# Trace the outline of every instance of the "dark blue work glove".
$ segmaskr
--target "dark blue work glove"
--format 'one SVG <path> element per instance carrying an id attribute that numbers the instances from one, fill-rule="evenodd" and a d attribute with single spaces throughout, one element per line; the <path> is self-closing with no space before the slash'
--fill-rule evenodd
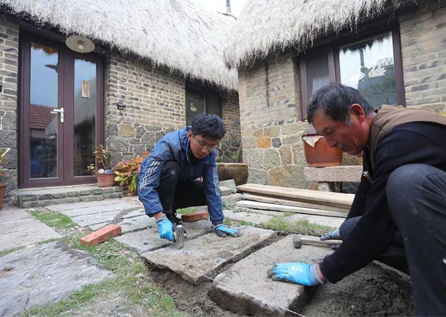
<path id="1" fill-rule="evenodd" d="M 276 281 L 281 281 L 294 283 L 306 286 L 312 286 L 324 284 L 324 282 L 318 277 L 317 272 L 317 264 L 311 265 L 304 263 L 281 263 L 276 265 L 271 269 L 269 269 L 267 273 L 269 277 Z"/>
<path id="2" fill-rule="evenodd" d="M 321 242 L 322 241 L 329 240 L 341 240 L 341 238 L 340 234 L 339 229 L 337 229 L 332 232 L 324 235 L 325 236 L 320 237 Z"/>
<path id="3" fill-rule="evenodd" d="M 165 239 L 169 241 L 174 242 L 173 227 L 173 226 L 169 219 L 164 215 L 158 219 L 157 220 L 158 229 L 160 237 L 160 238 Z"/>
<path id="4" fill-rule="evenodd" d="M 217 224 L 219 225 L 214 225 L 214 232 L 220 237 L 225 237 L 228 235 L 232 236 L 233 237 L 237 237 L 241 236 L 241 232 L 237 229 L 227 227 L 223 224 Z"/>

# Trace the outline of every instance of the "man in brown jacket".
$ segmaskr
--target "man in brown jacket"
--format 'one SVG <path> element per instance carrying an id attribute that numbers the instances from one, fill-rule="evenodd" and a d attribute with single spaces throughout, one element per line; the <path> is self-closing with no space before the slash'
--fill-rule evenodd
<path id="1" fill-rule="evenodd" d="M 327 237 L 332 238 L 341 238 L 344 242 L 334 253 L 328 256 L 320 264 L 290 263 L 276 264 L 268 274 L 275 279 L 311 286 L 330 282 L 334 283 L 362 268 L 375 259 L 385 262 L 411 275 L 415 310 L 416 315 L 433 315 L 438 316 L 446 314 L 446 117 L 434 113 L 418 110 L 403 109 L 385 105 L 376 111 L 355 89 L 338 84 L 332 84 L 317 91 L 310 100 L 308 119 L 318 133 L 325 137 L 330 146 L 338 148 L 354 156 L 364 150 L 364 173 L 347 219 L 339 229 Z"/>

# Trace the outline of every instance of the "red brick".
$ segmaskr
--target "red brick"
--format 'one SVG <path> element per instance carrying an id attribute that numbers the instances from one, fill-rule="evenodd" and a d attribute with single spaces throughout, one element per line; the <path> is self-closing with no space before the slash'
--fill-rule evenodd
<path id="1" fill-rule="evenodd" d="M 93 246 L 105 241 L 109 240 L 109 239 L 118 235 L 121 234 L 122 231 L 120 226 L 116 224 L 110 224 L 89 234 L 85 236 L 80 239 L 80 243 L 87 246 Z"/>
<path id="2" fill-rule="evenodd" d="M 209 215 L 207 211 L 200 211 L 202 212 L 198 212 L 189 214 L 185 214 L 181 217 L 183 222 L 192 222 L 205 219 L 208 219 Z"/>

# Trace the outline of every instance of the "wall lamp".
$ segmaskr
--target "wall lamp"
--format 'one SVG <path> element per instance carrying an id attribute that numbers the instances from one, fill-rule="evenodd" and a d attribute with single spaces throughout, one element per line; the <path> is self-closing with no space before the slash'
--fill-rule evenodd
<path id="1" fill-rule="evenodd" d="M 118 110 L 124 110 L 126 107 L 126 103 L 125 105 L 122 101 L 118 101 L 120 102 L 117 102 L 117 106 Z"/>

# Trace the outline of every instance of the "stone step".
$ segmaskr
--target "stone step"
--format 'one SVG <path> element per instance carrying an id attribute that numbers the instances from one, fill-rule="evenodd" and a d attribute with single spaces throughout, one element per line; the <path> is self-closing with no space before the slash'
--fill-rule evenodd
<path id="1" fill-rule="evenodd" d="M 220 274 L 215 278 L 212 286 L 211 297 L 221 307 L 239 314 L 259 316 L 284 316 L 300 312 L 309 299 L 314 288 L 309 288 L 299 285 L 275 281 L 267 277 L 267 270 L 273 267 L 275 263 L 294 262 L 317 263 L 333 251 L 328 248 L 304 245 L 301 249 L 295 249 L 293 245 L 293 235 L 289 235 L 283 239 L 253 253 L 235 264 L 228 270 Z"/>
<path id="2" fill-rule="evenodd" d="M 100 187 L 96 185 L 78 185 L 76 186 L 48 187 L 40 188 L 28 188 L 19 190 L 17 194 L 17 203 L 20 208 L 33 208 L 61 204 L 67 204 L 79 202 L 85 202 L 100 201 L 105 199 L 120 198 L 124 195 L 121 186 L 105 187 Z"/>
<path id="3" fill-rule="evenodd" d="M 150 264 L 161 269 L 166 269 L 174 272 L 193 284 L 197 285 L 214 277 L 225 264 L 236 262 L 245 257 L 259 248 L 267 244 L 277 237 L 277 233 L 273 231 L 250 227 L 241 228 L 243 234 L 241 237 L 235 238 L 230 237 L 222 238 L 213 233 L 207 234 L 192 240 L 185 242 L 183 249 L 177 249 L 175 245 L 154 251 L 142 254 Z"/>

